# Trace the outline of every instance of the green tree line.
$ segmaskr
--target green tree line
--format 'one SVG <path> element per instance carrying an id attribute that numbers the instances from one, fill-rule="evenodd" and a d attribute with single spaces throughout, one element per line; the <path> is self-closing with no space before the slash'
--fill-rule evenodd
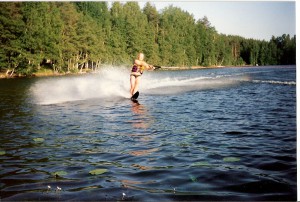
<path id="1" fill-rule="evenodd" d="M 23 74 L 31 74 L 42 69 L 50 69 L 56 72 L 75 72 L 99 68 L 103 64 L 119 65 L 124 64 L 130 64 L 138 52 L 144 52 L 149 63 L 167 66 L 207 66 L 250 65 L 283 65 L 296 63 L 296 36 L 283 35 L 278 37 L 273 36 L 270 41 L 249 39 L 238 36 L 219 34 L 206 17 L 196 21 L 191 14 L 176 7 L 170 6 L 159 12 L 151 3 L 146 3 L 145 8 L 140 8 L 137 2 L 128 2 L 124 3 L 114 2 L 109 7 L 107 2 L 1 2 L 0 17 L 0 71 Z"/>

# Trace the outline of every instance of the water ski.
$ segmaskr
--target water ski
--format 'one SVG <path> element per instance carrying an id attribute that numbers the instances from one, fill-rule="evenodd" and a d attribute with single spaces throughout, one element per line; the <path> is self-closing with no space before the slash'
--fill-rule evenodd
<path id="1" fill-rule="evenodd" d="M 139 91 L 137 91 L 131 98 L 132 101 L 136 101 L 139 95 Z"/>

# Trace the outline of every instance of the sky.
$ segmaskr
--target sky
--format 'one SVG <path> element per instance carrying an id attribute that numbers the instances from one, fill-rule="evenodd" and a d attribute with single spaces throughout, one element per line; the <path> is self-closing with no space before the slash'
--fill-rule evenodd
<path id="1" fill-rule="evenodd" d="M 192 14 L 196 20 L 201 19 L 206 15 L 212 26 L 214 26 L 218 33 L 229 35 L 238 35 L 246 38 L 250 38 L 269 41 L 273 36 L 277 37 L 287 33 L 293 36 L 296 34 L 296 5 L 295 1 L 150 1 L 156 8 L 159 11 L 170 5 L 177 7 Z M 147 1 L 139 1 L 140 8 L 143 8 Z"/>

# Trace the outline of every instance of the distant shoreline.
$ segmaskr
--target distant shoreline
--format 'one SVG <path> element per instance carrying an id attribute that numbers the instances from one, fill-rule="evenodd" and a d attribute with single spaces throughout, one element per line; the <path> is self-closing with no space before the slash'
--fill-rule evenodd
<path id="1" fill-rule="evenodd" d="M 59 73 L 51 71 L 52 72 L 49 71 L 45 72 L 40 72 L 34 73 L 30 75 L 14 74 L 12 76 L 8 75 L 5 73 L 0 73 L 0 79 L 5 79 L 22 78 L 28 78 L 45 77 L 54 77 L 75 75 L 84 75 L 88 73 L 93 73 L 93 71 L 86 71 L 75 73 L 67 72 L 63 73 Z"/>
<path id="2" fill-rule="evenodd" d="M 27 78 L 46 77 L 64 76 L 77 75 L 82 75 L 94 73 L 96 71 L 87 70 L 89 71 L 84 71 L 76 73 L 67 72 L 65 73 L 61 73 L 53 72 L 52 70 L 48 70 L 46 69 L 44 70 L 39 71 L 41 72 L 34 73 L 31 75 L 14 74 L 10 76 L 3 72 L 1 73 L 0 71 L 0 79 L 22 78 Z M 160 70 L 163 71 L 170 71 L 187 70 L 206 69 L 228 68 L 232 68 L 251 67 L 255 67 L 257 66 L 249 65 L 244 65 L 242 66 L 210 66 L 206 67 L 204 66 L 200 66 L 180 67 L 172 66 L 166 67 L 168 66 L 162 66 Z"/>
<path id="3" fill-rule="evenodd" d="M 223 68 L 233 68 L 248 67 L 256 67 L 252 65 L 244 65 L 242 66 L 206 66 L 208 67 L 203 66 L 199 66 L 183 67 L 166 67 L 162 66 L 161 69 L 164 70 L 187 70 L 202 69 L 208 69 Z"/>

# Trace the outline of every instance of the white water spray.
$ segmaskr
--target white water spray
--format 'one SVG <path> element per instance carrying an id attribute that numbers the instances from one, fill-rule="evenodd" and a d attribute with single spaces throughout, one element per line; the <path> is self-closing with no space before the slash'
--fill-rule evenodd
<path id="1" fill-rule="evenodd" d="M 144 93 L 161 95 L 166 94 L 178 94 L 190 91 L 202 90 L 222 88 L 234 85 L 242 81 L 248 80 L 248 77 L 231 77 L 231 78 L 220 76 L 215 76 L 211 77 L 203 76 L 183 78 L 172 78 L 168 77 L 162 78 L 156 78 L 152 75 L 148 76 L 147 74 L 143 80 L 141 85 L 141 89 Z"/>
<path id="2" fill-rule="evenodd" d="M 130 97 L 129 90 L 129 75 L 130 71 L 128 68 L 116 67 L 106 67 L 108 68 L 103 68 L 96 73 L 92 75 L 86 75 L 70 77 L 56 77 L 45 79 L 41 79 L 36 82 L 31 88 L 31 92 L 33 95 L 35 103 L 40 104 L 54 104 L 71 101 L 83 100 L 95 98 L 104 98 L 111 97 L 128 98 Z"/>
<path id="3" fill-rule="evenodd" d="M 130 68 L 122 67 L 107 67 L 105 68 L 101 68 L 96 74 L 89 75 L 66 77 L 54 77 L 46 79 L 39 79 L 31 88 L 31 92 L 34 98 L 35 103 L 40 104 L 55 104 L 65 102 L 90 99 L 95 98 L 107 98 L 111 99 L 120 98 L 130 98 L 129 90 L 130 88 L 129 76 L 130 72 Z M 147 72 L 141 77 L 141 81 L 139 90 L 144 94 L 160 95 L 169 94 L 178 94 L 190 91 L 221 88 L 233 85 L 238 83 L 242 80 L 248 79 L 244 77 L 213 76 L 212 77 L 202 76 L 183 75 L 179 72 L 172 76 L 169 74 L 162 74 L 158 72 Z"/>

